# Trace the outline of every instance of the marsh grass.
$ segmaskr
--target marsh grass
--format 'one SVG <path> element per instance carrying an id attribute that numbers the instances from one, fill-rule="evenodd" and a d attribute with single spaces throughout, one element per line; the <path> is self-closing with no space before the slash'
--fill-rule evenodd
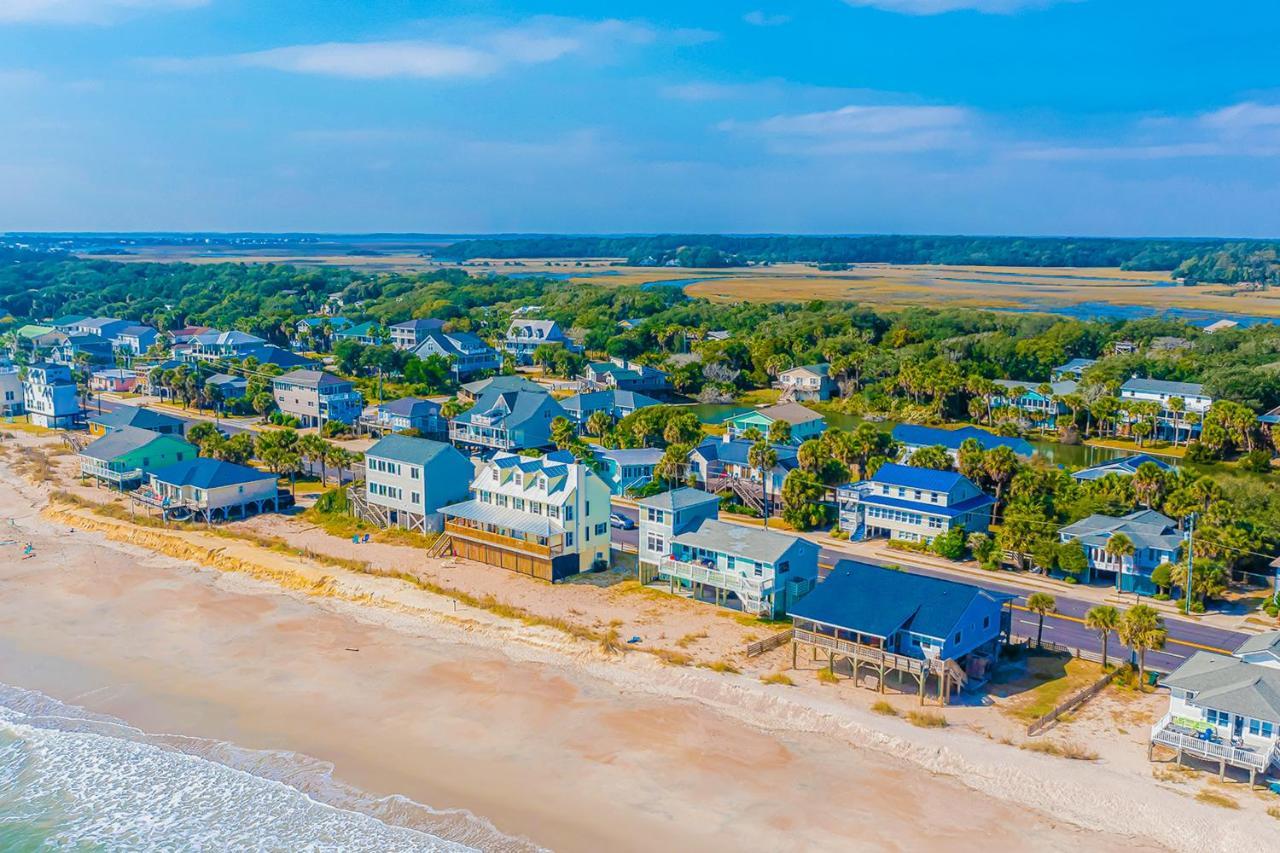
<path id="1" fill-rule="evenodd" d="M 939 713 L 930 711 L 913 710 L 907 712 L 906 719 L 913 725 L 923 728 L 944 728 L 948 726 L 948 722 L 945 716 Z"/>

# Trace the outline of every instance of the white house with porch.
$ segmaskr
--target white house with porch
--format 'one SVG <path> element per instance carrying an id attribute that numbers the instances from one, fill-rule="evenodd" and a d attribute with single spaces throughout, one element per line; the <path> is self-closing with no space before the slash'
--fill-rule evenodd
<path id="1" fill-rule="evenodd" d="M 1266 775 L 1280 760 L 1280 631 L 1250 637 L 1231 656 L 1199 650 L 1160 682 L 1170 690 L 1169 712 L 1152 728 L 1149 757 L 1157 744 L 1175 750 L 1179 763 L 1187 756 L 1217 764 L 1220 776 L 1224 778 L 1228 765 L 1248 772 L 1252 785 L 1259 774 Z"/>

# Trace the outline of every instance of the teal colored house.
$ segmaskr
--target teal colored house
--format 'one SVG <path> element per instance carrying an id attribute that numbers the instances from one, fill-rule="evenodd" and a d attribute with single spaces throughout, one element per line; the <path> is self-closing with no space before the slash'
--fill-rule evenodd
<path id="1" fill-rule="evenodd" d="M 82 475 L 122 490 L 139 486 L 149 473 L 196 458 L 198 454 L 196 446 L 175 435 L 157 433 L 147 429 L 126 426 L 111 430 L 82 449 L 80 453 Z"/>
<path id="2" fill-rule="evenodd" d="M 725 421 L 728 436 L 732 439 L 738 439 L 753 427 L 759 430 L 762 434 L 767 435 L 770 427 L 775 422 L 782 421 L 791 425 L 791 444 L 798 445 L 806 440 L 819 437 L 827 428 L 825 418 L 820 414 L 798 403 L 787 403 L 744 412 Z"/>

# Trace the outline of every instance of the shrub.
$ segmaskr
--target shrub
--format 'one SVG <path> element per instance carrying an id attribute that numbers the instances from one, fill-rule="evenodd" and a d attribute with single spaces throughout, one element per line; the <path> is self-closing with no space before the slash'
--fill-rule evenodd
<path id="1" fill-rule="evenodd" d="M 1240 806 L 1236 800 L 1224 794 L 1214 791 L 1205 789 L 1196 794 L 1196 798 L 1198 801 L 1224 808 L 1231 809 L 1239 809 Z"/>
<path id="2" fill-rule="evenodd" d="M 1217 461 L 1220 457 L 1217 451 L 1212 449 L 1198 441 L 1194 441 L 1187 445 L 1183 460 L 1194 463 L 1207 463 Z"/>
<path id="3" fill-rule="evenodd" d="M 1240 460 L 1240 468 L 1246 471 L 1257 473 L 1268 473 L 1271 469 L 1271 455 L 1268 451 L 1259 449 L 1252 451 L 1244 455 Z"/>
<path id="4" fill-rule="evenodd" d="M 701 667 L 717 672 L 722 673 L 736 674 L 740 673 L 740 669 L 735 665 L 727 661 L 714 661 L 716 662 L 700 664 Z"/>
<path id="5" fill-rule="evenodd" d="M 1021 749 L 1055 756 L 1073 760 L 1094 761 L 1099 758 L 1098 754 L 1076 743 L 1070 742 L 1038 741 L 1028 741 L 1019 745 Z"/>
<path id="6" fill-rule="evenodd" d="M 908 712 L 906 715 L 907 720 L 913 725 L 923 728 L 942 728 L 948 725 L 947 719 L 942 714 L 935 712 L 914 710 Z"/>
<path id="7" fill-rule="evenodd" d="M 774 684 L 790 686 L 794 686 L 795 682 L 786 674 L 781 672 L 777 672 L 772 674 L 760 677 L 763 684 Z"/>
<path id="8" fill-rule="evenodd" d="M 965 532 L 962 527 L 957 526 L 934 538 L 932 545 L 932 551 L 939 556 L 949 560 L 958 561 L 964 557 L 966 549 Z"/>
<path id="9" fill-rule="evenodd" d="M 824 684 L 833 684 L 838 683 L 839 679 L 830 669 L 824 667 L 817 672 L 817 679 Z"/>
<path id="10" fill-rule="evenodd" d="M 888 716 L 897 716 L 898 713 L 892 704 L 884 700 L 878 700 L 871 706 L 871 710 L 875 713 Z"/>

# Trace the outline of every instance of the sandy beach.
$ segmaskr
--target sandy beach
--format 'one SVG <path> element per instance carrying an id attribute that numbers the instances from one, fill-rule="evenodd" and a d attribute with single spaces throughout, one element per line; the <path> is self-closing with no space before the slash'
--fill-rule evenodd
<path id="1" fill-rule="evenodd" d="M 331 792 L 330 779 L 368 795 L 342 804 L 483 849 L 892 850 L 959 850 L 1163 850 L 1184 836 L 1197 849 L 1252 850 L 1244 817 L 1190 804 L 1178 826 L 1160 834 L 1161 812 L 1185 800 L 1155 788 L 1130 790 L 1137 820 L 1115 812 L 1126 784 L 1099 766 L 1022 753 L 959 732 L 924 730 L 743 676 L 664 666 L 645 654 L 614 658 L 548 629 L 449 615 L 452 602 L 386 578 L 340 579 L 353 585 L 347 596 L 315 595 L 234 573 L 216 571 L 49 521 L 39 513 L 40 494 L 3 469 L 0 516 L 13 519 L 8 535 L 34 544 L 34 560 L 0 559 L 0 681 L 127 721 L 145 732 L 187 736 L 317 759 L 287 781 L 320 798 Z M 422 805 L 382 800 L 395 794 Z"/>

